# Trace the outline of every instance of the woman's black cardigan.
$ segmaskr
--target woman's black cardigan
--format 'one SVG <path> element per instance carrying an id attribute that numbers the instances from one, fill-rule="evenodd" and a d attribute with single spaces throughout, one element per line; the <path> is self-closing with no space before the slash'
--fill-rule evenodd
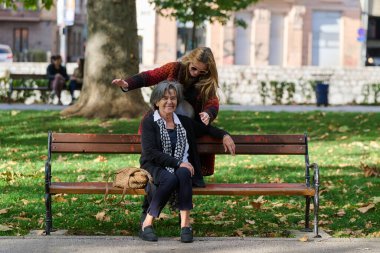
<path id="1" fill-rule="evenodd" d="M 144 118 L 142 124 L 142 137 L 141 141 L 142 145 L 142 153 L 140 159 L 140 166 L 145 169 L 152 175 L 154 182 L 157 182 L 159 171 L 168 167 L 178 168 L 181 162 L 181 161 L 168 154 L 164 153 L 160 136 L 160 132 L 158 124 L 153 119 L 153 112 Z M 205 135 L 209 135 L 216 138 L 222 139 L 227 132 L 213 126 L 207 126 L 192 119 L 178 114 L 178 117 L 186 131 L 189 147 L 189 151 L 188 161 L 191 163 L 195 170 L 193 178 L 193 185 L 198 185 L 199 180 L 203 182 L 203 177 L 200 170 L 201 168 L 196 142 L 196 138 Z"/>

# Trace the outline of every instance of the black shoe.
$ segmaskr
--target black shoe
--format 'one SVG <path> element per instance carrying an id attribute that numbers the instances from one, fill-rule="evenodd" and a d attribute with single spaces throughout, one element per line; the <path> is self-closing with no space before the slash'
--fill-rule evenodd
<path id="1" fill-rule="evenodd" d="M 152 226 L 148 226 L 143 229 L 145 230 L 141 230 L 139 234 L 139 236 L 142 240 L 147 241 L 149 241 L 153 242 L 158 240 L 158 238 L 155 233 Z"/>
<path id="2" fill-rule="evenodd" d="M 182 229 L 181 227 L 181 232 L 180 236 L 181 238 L 181 242 L 185 243 L 189 243 L 193 242 L 193 232 L 191 227 L 183 227 Z"/>
<path id="3" fill-rule="evenodd" d="M 205 182 L 204 182 L 203 178 L 201 179 L 197 179 L 193 180 L 192 185 L 194 188 L 205 188 L 206 186 Z"/>

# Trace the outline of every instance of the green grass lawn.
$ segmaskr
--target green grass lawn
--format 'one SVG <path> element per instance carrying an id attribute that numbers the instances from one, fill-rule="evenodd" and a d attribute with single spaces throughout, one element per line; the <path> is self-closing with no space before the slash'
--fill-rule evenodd
<path id="1" fill-rule="evenodd" d="M 319 164 L 321 172 L 320 227 L 335 237 L 380 237 L 380 217 L 379 213 L 380 187 L 380 113 L 336 113 L 314 112 L 300 113 L 238 112 L 222 111 L 215 123 L 233 134 L 308 133 L 310 139 L 309 144 L 310 160 Z M 61 118 L 57 111 L 0 111 L 0 235 L 25 235 L 31 230 L 42 230 L 44 226 L 45 209 L 44 200 L 44 163 L 47 157 L 47 132 L 51 130 L 57 132 L 98 133 L 136 133 L 140 119 L 116 119 L 107 121 L 93 120 L 81 118 Z M 304 197 L 278 197 L 260 196 L 248 197 L 194 196 L 193 225 L 196 236 L 261 236 L 270 237 L 287 236 L 290 229 L 301 229 L 304 225 Z M 70 234 L 113 235 L 137 235 L 139 227 L 140 206 L 142 202 L 142 196 L 127 196 L 122 205 L 116 206 L 105 205 L 101 202 L 103 195 L 65 195 L 53 197 L 53 226 L 58 229 L 68 229 Z M 304 182 L 304 157 L 286 156 L 218 156 L 216 162 L 216 174 L 206 178 L 206 182 Z M 137 166 L 139 156 L 115 155 L 68 155 L 54 156 L 52 168 L 53 181 L 105 181 L 109 171 L 130 165 Z M 155 224 L 158 236 L 179 236 L 178 216 L 165 207 L 162 217 Z M 119 195 L 111 197 L 118 199 Z"/>

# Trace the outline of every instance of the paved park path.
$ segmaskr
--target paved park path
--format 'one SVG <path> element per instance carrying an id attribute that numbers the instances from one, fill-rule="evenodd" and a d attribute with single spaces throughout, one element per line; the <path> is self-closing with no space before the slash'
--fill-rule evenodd
<path id="1" fill-rule="evenodd" d="M 244 238 L 234 237 L 222 238 L 218 237 L 208 238 L 203 238 L 195 237 L 194 243 L 188 244 L 184 244 L 179 241 L 179 238 L 159 238 L 159 242 L 145 242 L 136 237 L 124 236 L 126 237 L 114 236 L 28 236 L 24 237 L 0 237 L 0 253 L 40 253 L 49 252 L 66 253 L 79 252 L 83 253 L 114 252 L 136 253 L 143 252 L 179 252 L 204 253 L 240 253 L 244 252 L 281 253 L 299 253 L 303 252 L 312 253 L 376 253 L 380 252 L 380 239 L 334 238 L 310 239 L 305 242 L 299 240 L 299 238 Z"/>

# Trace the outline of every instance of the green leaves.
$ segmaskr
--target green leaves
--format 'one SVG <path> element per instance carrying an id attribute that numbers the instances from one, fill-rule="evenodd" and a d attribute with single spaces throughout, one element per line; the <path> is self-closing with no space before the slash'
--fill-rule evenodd
<path id="1" fill-rule="evenodd" d="M 207 21 L 211 23 L 218 22 L 225 25 L 234 12 L 247 8 L 250 5 L 258 1 L 256 0 L 181 0 L 183 1 L 175 0 L 149 0 L 150 3 L 154 5 L 155 10 L 161 15 L 165 17 L 171 17 L 184 24 L 189 22 L 193 22 L 193 29 L 202 25 Z M 239 19 L 234 22 L 241 27 L 247 26 L 244 21 Z"/>
<path id="2" fill-rule="evenodd" d="M 0 0 L 0 4 L 5 4 L 6 6 L 7 7 L 12 8 L 15 10 L 16 10 L 21 7 L 22 7 L 29 10 L 36 10 L 44 8 L 49 9 L 50 9 L 54 2 L 53 0 Z"/>

